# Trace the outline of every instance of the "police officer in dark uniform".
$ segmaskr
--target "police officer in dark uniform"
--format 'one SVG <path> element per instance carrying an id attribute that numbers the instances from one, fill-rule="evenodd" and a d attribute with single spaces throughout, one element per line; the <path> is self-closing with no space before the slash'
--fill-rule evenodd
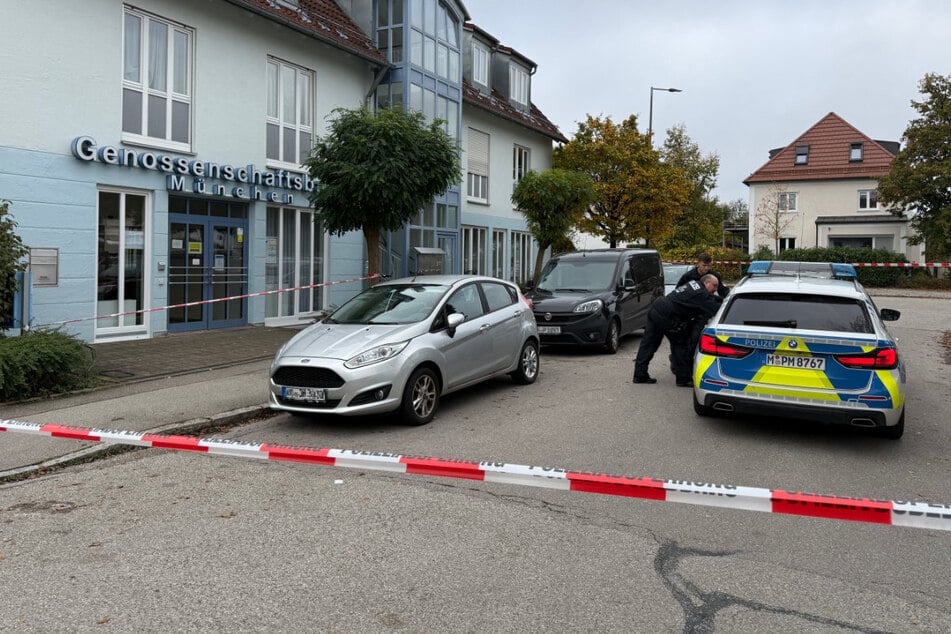
<path id="1" fill-rule="evenodd" d="M 717 277 L 718 284 L 717 294 L 724 299 L 729 293 L 729 288 L 723 282 L 722 278 L 719 273 L 712 269 L 712 258 L 708 253 L 703 253 L 698 256 L 697 264 L 682 275 L 676 285 L 678 287 L 683 285 L 692 280 L 699 282 L 704 275 L 711 274 Z"/>
<path id="2" fill-rule="evenodd" d="M 698 331 L 697 322 L 704 323 L 718 311 L 723 299 L 716 294 L 719 283 L 716 275 L 706 274 L 697 281 L 690 281 L 674 289 L 670 294 L 655 301 L 649 311 L 647 324 L 636 355 L 633 382 L 651 384 L 657 381 L 647 373 L 649 364 L 665 335 L 671 344 L 671 368 L 675 375 L 678 386 L 692 387 L 692 360 L 693 348 L 696 344 L 694 333 Z"/>

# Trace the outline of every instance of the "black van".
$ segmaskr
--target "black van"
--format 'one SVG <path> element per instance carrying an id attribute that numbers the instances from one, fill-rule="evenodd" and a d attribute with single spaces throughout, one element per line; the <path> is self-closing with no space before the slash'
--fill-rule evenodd
<path id="1" fill-rule="evenodd" d="M 566 253 L 551 257 L 542 270 L 537 285 L 529 289 L 528 297 L 532 304 L 542 345 L 600 345 L 611 355 L 618 350 L 620 337 L 645 327 L 649 308 L 654 300 L 664 295 L 664 280 L 661 260 L 657 251 L 649 249 L 601 249 Z"/>

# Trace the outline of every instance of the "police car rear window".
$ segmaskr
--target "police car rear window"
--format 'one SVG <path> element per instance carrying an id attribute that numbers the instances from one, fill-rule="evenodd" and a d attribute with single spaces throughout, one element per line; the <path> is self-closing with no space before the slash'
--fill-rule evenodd
<path id="1" fill-rule="evenodd" d="M 794 328 L 870 334 L 875 332 L 864 303 L 854 299 L 831 296 L 776 293 L 734 295 L 720 320 L 720 324 L 757 326 L 783 328 Z"/>

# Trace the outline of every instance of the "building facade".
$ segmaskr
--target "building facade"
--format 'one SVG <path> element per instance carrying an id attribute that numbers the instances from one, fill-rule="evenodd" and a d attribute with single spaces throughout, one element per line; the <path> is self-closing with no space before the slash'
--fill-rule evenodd
<path id="1" fill-rule="evenodd" d="M 324 135 L 336 108 L 402 106 L 442 120 L 448 133 L 459 140 L 467 171 L 469 114 L 497 145 L 519 143 L 529 150 L 539 170 L 551 165 L 551 142 L 562 136 L 545 118 L 542 131 L 492 108 L 469 106 L 463 74 L 467 13 L 463 3 L 439 0 L 143 0 L 133 5 L 113 0 L 53 1 L 42 11 L 6 4 L 0 12 L 9 32 L 2 55 L 9 98 L 0 103 L 0 116 L 9 124 L 0 143 L 0 198 L 10 200 L 18 234 L 31 251 L 30 317 L 32 326 L 59 326 L 91 342 L 150 337 L 162 333 L 259 324 L 278 325 L 305 322 L 321 310 L 343 302 L 364 287 L 367 270 L 366 246 L 361 232 L 329 237 L 307 197 L 315 186 L 301 165 L 317 136 Z M 525 223 L 504 199 L 503 186 L 487 202 L 469 197 L 465 183 L 458 183 L 384 241 L 384 274 L 404 275 L 415 271 L 412 246 L 442 248 L 445 272 L 463 271 L 463 252 L 472 250 L 468 225 L 505 233 L 506 247 L 525 232 Z M 512 155 L 492 150 L 486 157 L 493 180 L 512 170 Z M 506 261 L 492 273 L 511 279 L 527 274 L 519 262 Z"/>
<path id="2" fill-rule="evenodd" d="M 911 229 L 907 218 L 893 215 L 878 203 L 878 178 L 888 173 L 891 162 L 899 149 L 898 141 L 874 141 L 834 113 L 829 113 L 789 145 L 771 151 L 769 160 L 743 182 L 750 188 L 750 252 L 766 245 L 775 252 L 793 248 L 828 247 L 870 247 L 903 253 L 910 262 L 921 262 L 922 252 L 920 246 L 907 244 Z"/>

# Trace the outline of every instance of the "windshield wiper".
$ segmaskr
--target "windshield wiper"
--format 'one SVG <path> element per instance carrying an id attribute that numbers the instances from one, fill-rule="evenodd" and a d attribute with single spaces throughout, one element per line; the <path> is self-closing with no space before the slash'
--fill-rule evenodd
<path id="1" fill-rule="evenodd" d="M 555 292 L 574 292 L 583 293 L 590 292 L 588 289 L 582 288 L 581 289 L 575 288 L 557 288 Z"/>
<path id="2" fill-rule="evenodd" d="M 745 325 L 772 327 L 797 328 L 797 320 L 747 320 L 742 323 Z"/>

